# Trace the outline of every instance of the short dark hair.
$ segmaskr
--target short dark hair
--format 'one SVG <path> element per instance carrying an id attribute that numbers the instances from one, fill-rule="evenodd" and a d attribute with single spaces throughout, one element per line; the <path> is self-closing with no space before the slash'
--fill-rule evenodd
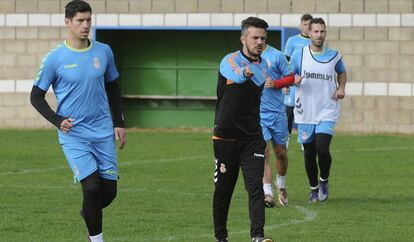
<path id="1" fill-rule="evenodd" d="M 255 17 L 248 17 L 241 22 L 241 35 L 245 35 L 247 31 L 248 28 L 251 27 L 261 28 L 265 30 L 267 30 L 268 26 L 267 22 L 262 19 Z"/>
<path id="2" fill-rule="evenodd" d="M 86 12 L 92 12 L 91 6 L 86 2 L 82 0 L 72 0 L 72 1 L 68 3 L 65 7 L 65 18 L 71 19 L 79 12 L 83 13 Z"/>
<path id="3" fill-rule="evenodd" d="M 313 16 L 309 14 L 303 14 L 301 18 L 301 22 L 308 21 L 313 19 Z"/>
<path id="4" fill-rule="evenodd" d="M 309 25 L 309 29 L 310 29 L 312 28 L 312 24 L 320 24 L 325 26 L 326 27 L 325 21 L 321 18 L 316 18 L 312 19 Z"/>

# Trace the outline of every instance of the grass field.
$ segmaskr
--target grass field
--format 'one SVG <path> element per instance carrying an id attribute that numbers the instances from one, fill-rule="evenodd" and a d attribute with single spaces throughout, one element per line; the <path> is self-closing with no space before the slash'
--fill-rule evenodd
<path id="1" fill-rule="evenodd" d="M 291 144 L 289 154 L 290 161 L 287 181 L 290 205 L 285 208 L 266 209 L 266 234 L 278 241 L 414 241 L 414 138 L 407 136 L 364 136 L 339 134 L 334 138 L 332 147 L 333 161 L 330 183 L 331 197 L 326 204 L 307 204 L 308 186 L 301 152 L 297 144 Z M 111 206 L 104 211 L 104 236 L 107 241 L 214 241 L 212 222 L 213 160 L 210 133 L 183 131 L 129 131 L 127 148 L 119 152 L 120 176 L 118 197 Z M 67 166 L 54 131 L 1 130 L 0 135 L 0 229 L 0 242 L 86 241 L 86 229 L 78 213 L 82 199 L 79 184 L 73 184 L 72 174 Z M 233 242 L 249 241 L 249 225 L 247 209 L 247 195 L 244 189 L 243 180 L 239 179 L 230 210 L 228 227 L 230 232 L 229 238 Z"/>

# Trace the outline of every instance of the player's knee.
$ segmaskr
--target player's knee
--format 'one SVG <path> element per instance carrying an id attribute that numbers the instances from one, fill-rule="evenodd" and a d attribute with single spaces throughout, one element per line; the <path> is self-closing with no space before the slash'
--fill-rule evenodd
<path id="1" fill-rule="evenodd" d="M 112 190 L 110 191 L 105 193 L 105 194 L 102 200 L 103 200 L 102 203 L 102 208 L 104 208 L 110 205 L 116 197 L 117 196 L 117 192 L 116 190 Z"/>
<path id="2" fill-rule="evenodd" d="M 276 154 L 276 158 L 279 160 L 286 161 L 287 159 L 287 153 L 286 149 L 281 149 L 277 151 Z"/>
<path id="3" fill-rule="evenodd" d="M 316 152 L 318 155 L 322 155 L 320 154 L 325 155 L 330 154 L 329 147 L 327 146 L 317 146 L 316 148 Z"/>
<path id="4" fill-rule="evenodd" d="M 100 200 L 101 194 L 101 188 L 99 184 L 89 184 L 83 187 L 83 192 L 84 200 L 87 201 L 95 202 Z"/>

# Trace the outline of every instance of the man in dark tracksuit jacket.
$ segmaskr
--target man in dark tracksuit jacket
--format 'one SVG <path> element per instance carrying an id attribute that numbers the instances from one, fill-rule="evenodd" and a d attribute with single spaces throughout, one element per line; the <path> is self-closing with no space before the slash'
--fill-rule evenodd
<path id="1" fill-rule="evenodd" d="M 214 151 L 216 167 L 214 177 L 215 188 L 213 202 L 213 213 L 216 241 L 228 241 L 228 234 L 226 226 L 231 197 L 238 177 L 239 168 L 241 167 L 245 183 L 245 187 L 249 196 L 249 212 L 251 224 L 250 234 L 253 242 L 272 242 L 272 239 L 264 238 L 265 209 L 263 201 L 264 197 L 262 180 L 264 169 L 264 153 L 266 145 L 262 137 L 260 122 L 260 101 L 263 87 L 274 87 L 279 88 L 283 85 L 292 85 L 295 80 L 293 75 L 277 80 L 268 80 L 268 64 L 259 57 L 265 46 L 268 24 L 263 20 L 252 16 L 242 21 L 241 41 L 243 46 L 242 50 L 231 53 L 225 56 L 220 65 L 217 88 L 217 99 L 213 140 Z"/>

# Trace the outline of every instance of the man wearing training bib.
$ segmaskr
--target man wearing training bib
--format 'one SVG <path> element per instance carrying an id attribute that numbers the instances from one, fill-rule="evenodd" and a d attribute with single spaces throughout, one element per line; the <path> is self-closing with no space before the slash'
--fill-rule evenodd
<path id="1" fill-rule="evenodd" d="M 304 145 L 304 154 L 305 166 L 311 190 L 309 198 L 309 203 L 314 203 L 318 201 L 323 202 L 327 201 L 329 195 L 328 186 L 328 179 L 332 160 L 330 152 L 330 145 L 334 132 L 335 125 L 340 115 L 340 107 L 339 100 L 345 97 L 346 71 L 341 56 L 338 51 L 324 47 L 324 42 L 326 35 L 326 26 L 323 18 L 315 18 L 310 22 L 309 29 L 309 35 L 311 40 L 311 44 L 302 48 L 293 54 L 291 60 L 291 66 L 294 72 L 302 76 L 302 82 L 297 86 L 295 98 L 295 107 L 294 111 L 295 121 L 298 125 L 298 142 Z"/>

